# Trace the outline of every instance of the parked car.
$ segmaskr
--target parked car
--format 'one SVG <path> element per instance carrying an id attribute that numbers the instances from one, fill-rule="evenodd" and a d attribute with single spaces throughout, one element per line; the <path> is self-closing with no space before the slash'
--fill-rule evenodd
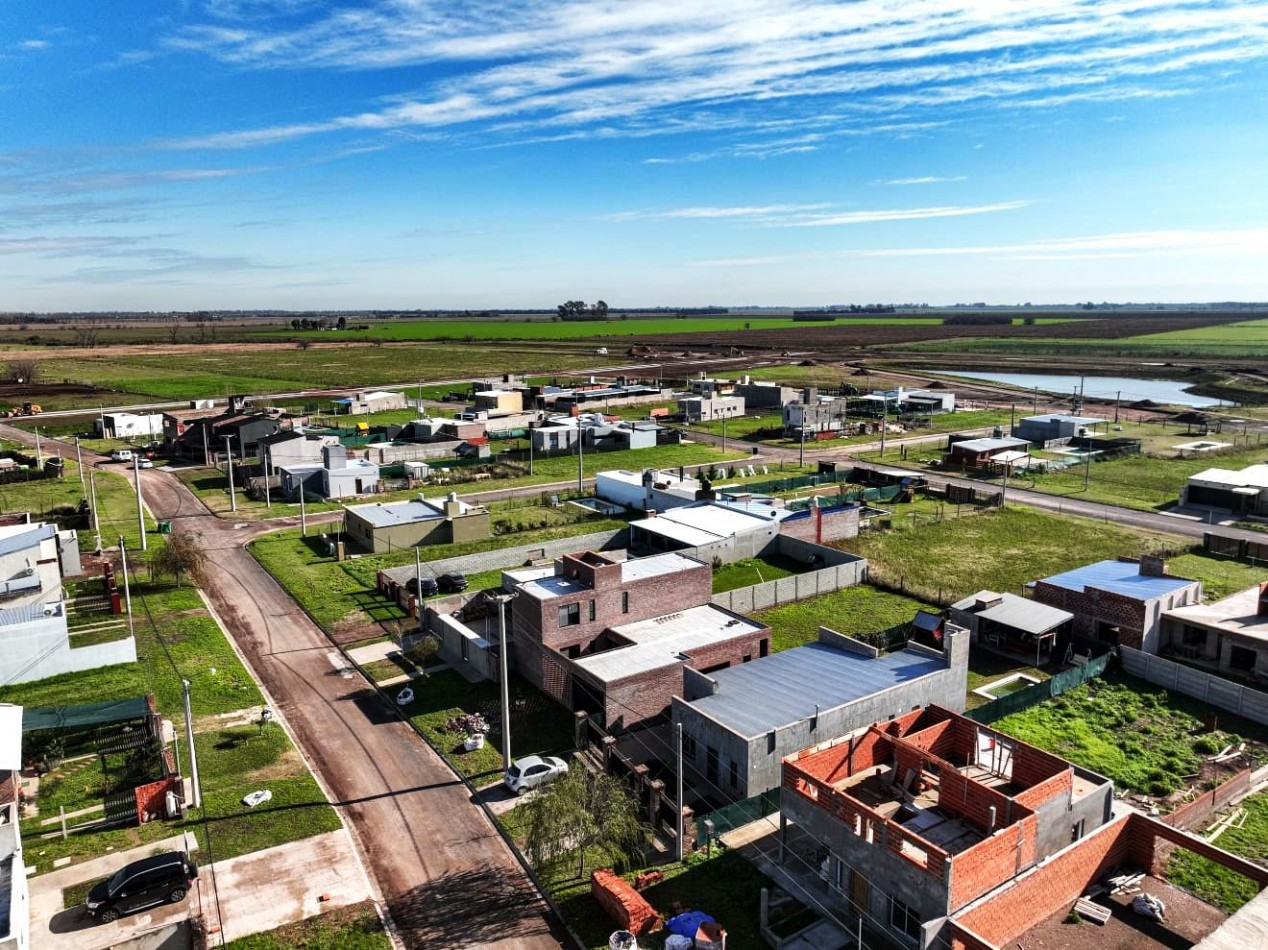
<path id="1" fill-rule="evenodd" d="M 456 572 L 451 572 L 440 575 L 436 580 L 439 590 L 446 593 L 456 593 L 467 589 L 469 583 L 464 574 Z"/>
<path id="2" fill-rule="evenodd" d="M 88 913 L 101 922 L 112 922 L 122 915 L 165 903 L 176 903 L 184 899 L 198 874 L 197 866 L 185 852 L 167 851 L 126 865 L 107 880 L 97 884 L 88 893 L 85 904 Z"/>
<path id="3" fill-rule="evenodd" d="M 509 790 L 518 795 L 539 787 L 558 778 L 568 772 L 568 764 L 559 758 L 533 755 L 516 760 L 504 775 L 504 784 Z"/>
<path id="4" fill-rule="evenodd" d="M 127 449 L 115 449 L 110 454 L 110 459 L 115 462 L 131 462 L 133 459 L 133 454 L 131 450 Z"/>
<path id="5" fill-rule="evenodd" d="M 439 589 L 436 579 L 428 577 L 421 578 L 410 578 L 406 583 L 406 589 L 420 597 L 428 597 L 433 596 L 438 593 Z"/>
<path id="6" fill-rule="evenodd" d="M 138 460 L 138 466 L 142 469 L 150 469 L 154 468 L 153 461 L 146 457 L 144 457 Z"/>

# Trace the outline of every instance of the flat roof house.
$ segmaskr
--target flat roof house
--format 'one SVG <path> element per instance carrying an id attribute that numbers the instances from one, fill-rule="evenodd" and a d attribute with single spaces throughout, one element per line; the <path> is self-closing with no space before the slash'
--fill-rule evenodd
<path id="1" fill-rule="evenodd" d="M 1150 653 L 1157 653 L 1160 645 L 1160 632 L 1163 613 L 1174 608 L 1201 603 L 1202 582 L 1169 575 L 1161 558 L 1145 556 L 1138 561 L 1125 559 L 1101 561 L 1034 582 L 1032 597 L 1036 601 L 1074 614 L 1073 635 L 1087 640 L 1124 645 Z"/>
<path id="2" fill-rule="evenodd" d="M 1189 477 L 1179 499 L 1181 505 L 1207 506 L 1227 510 L 1235 514 L 1247 514 L 1260 515 L 1268 514 L 1268 464 L 1254 464 L 1240 470 L 1210 468 Z"/>
<path id="3" fill-rule="evenodd" d="M 1163 613 L 1159 652 L 1173 655 L 1223 673 L 1228 673 L 1262 683 L 1268 682 L 1268 582 L 1238 592 L 1208 604 L 1194 604 L 1168 610 Z"/>
<path id="4" fill-rule="evenodd" d="M 648 518 L 631 522 L 629 544 L 631 550 L 647 553 L 671 551 L 687 551 L 700 559 L 712 561 L 715 556 L 726 562 L 759 555 L 779 534 L 781 520 L 791 514 L 787 510 L 757 503 L 750 504 L 721 501 L 702 501 L 674 508 Z"/>
<path id="5" fill-rule="evenodd" d="M 968 629 L 973 643 L 993 651 L 1024 658 L 1039 667 L 1054 659 L 1062 659 L 1070 642 L 1074 618 L 1073 614 L 1038 601 L 1011 594 L 983 590 L 953 604 L 948 612 L 952 622 Z"/>
<path id="6" fill-rule="evenodd" d="M 817 642 L 707 674 L 687 673 L 684 694 L 673 699 L 672 718 L 682 726 L 686 768 L 703 779 L 703 783 L 692 782 L 706 795 L 745 799 L 781 786 L 783 758 L 816 743 L 832 739 L 931 702 L 956 710 L 964 708 L 969 648 L 967 631 L 951 630 L 946 637 L 946 653 L 910 642 L 904 649 L 883 655 L 875 648 L 822 627 Z"/>
<path id="7" fill-rule="evenodd" d="M 164 414 L 158 413 L 141 415 L 128 412 L 102 412 L 98 419 L 94 421 L 94 428 L 101 438 L 153 438 L 163 436 Z"/>
<path id="8" fill-rule="evenodd" d="M 995 457 L 1007 453 L 1005 461 L 1011 464 L 1017 460 L 1012 457 L 1019 452 L 1029 454 L 1030 443 L 1026 439 L 1002 436 L 994 437 L 966 439 L 961 436 L 950 436 L 947 451 L 944 456 L 944 464 L 949 466 L 978 469 L 989 468 L 996 463 Z"/>
<path id="9" fill-rule="evenodd" d="M 823 875 L 835 905 L 852 912 L 857 908 L 888 930 L 894 943 L 922 948 L 942 946 L 949 916 L 1111 820 L 1114 789 L 1109 780 L 942 707 L 931 704 L 788 756 L 783 763 L 781 834 L 788 836 L 790 824 L 827 851 Z"/>
<path id="10" fill-rule="evenodd" d="M 646 469 L 641 471 L 613 470 L 596 473 L 595 484 L 597 497 L 605 501 L 635 510 L 652 510 L 662 512 L 670 508 L 691 504 L 710 495 L 702 489 L 700 482 L 693 477 L 685 477 L 671 472 Z"/>
<path id="11" fill-rule="evenodd" d="M 459 499 L 456 493 L 450 493 L 444 500 L 430 500 L 420 494 L 417 499 L 393 503 L 379 503 L 349 506 L 345 513 L 345 530 L 351 540 L 363 549 L 377 554 L 419 545 L 449 544 L 490 537 L 489 514 L 487 508 L 469 504 Z"/>
<path id="12" fill-rule="evenodd" d="M 23 683 L 61 674 L 136 661 L 135 639 L 123 630 L 120 638 L 81 647 L 76 646 L 68 628 L 63 579 L 81 574 L 76 531 L 59 531 L 55 525 L 38 522 L 0 527 L 0 683 Z"/>
<path id="13" fill-rule="evenodd" d="M 334 435 L 321 435 L 296 429 L 277 432 L 259 439 L 258 446 L 260 457 L 266 468 L 266 474 L 271 475 L 280 467 L 307 463 L 320 464 L 322 457 L 322 449 L 327 446 L 340 444 L 338 437 Z"/>
<path id="14" fill-rule="evenodd" d="M 1086 435 L 1097 426 L 1105 425 L 1108 420 L 1060 413 L 1049 413 L 1023 417 L 1013 429 L 1013 435 L 1041 447 L 1050 443 L 1067 441 L 1072 438 Z"/>
<path id="15" fill-rule="evenodd" d="M 503 588 L 518 595 L 511 602 L 510 620 L 516 668 L 530 681 L 568 707 L 600 716 L 609 729 L 619 730 L 664 713 L 672 696 L 682 692 L 684 666 L 707 671 L 768 653 L 770 629 L 712 604 L 712 570 L 708 564 L 675 552 L 620 562 L 592 550 L 559 557 L 550 568 L 504 572 Z"/>
<path id="16" fill-rule="evenodd" d="M 746 404 L 744 398 L 739 396 L 716 396 L 690 396 L 677 399 L 678 410 L 686 423 L 694 423 L 735 418 L 745 415 Z"/>
<path id="17" fill-rule="evenodd" d="M 29 944 L 30 918 L 28 885 L 20 833 L 20 814 L 17 777 L 22 765 L 22 706 L 0 703 L 0 950 L 26 950 Z"/>
<path id="18" fill-rule="evenodd" d="M 406 409 L 407 405 L 406 397 L 402 393 L 386 391 L 367 391 L 331 400 L 336 414 L 360 415 L 392 410 Z"/>
<path id="19" fill-rule="evenodd" d="M 281 491 L 288 496 L 295 497 L 301 491 L 330 499 L 350 497 L 377 491 L 379 479 L 379 466 L 366 459 L 347 457 L 346 450 L 342 445 L 323 446 L 321 463 L 308 463 L 279 467 Z"/>

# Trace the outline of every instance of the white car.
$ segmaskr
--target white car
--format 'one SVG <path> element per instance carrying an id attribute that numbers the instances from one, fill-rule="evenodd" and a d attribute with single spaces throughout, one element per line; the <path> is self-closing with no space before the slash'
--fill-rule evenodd
<path id="1" fill-rule="evenodd" d="M 133 459 L 133 454 L 131 450 L 127 449 L 116 449 L 110 453 L 110 459 L 115 462 L 131 462 Z"/>
<path id="2" fill-rule="evenodd" d="M 504 783 L 509 790 L 518 795 L 552 781 L 568 772 L 568 764 L 559 758 L 533 755 L 516 760 L 505 774 Z"/>
<path id="3" fill-rule="evenodd" d="M 152 469 L 154 465 L 152 460 L 145 458 L 141 458 L 138 462 L 139 468 L 144 469 Z"/>

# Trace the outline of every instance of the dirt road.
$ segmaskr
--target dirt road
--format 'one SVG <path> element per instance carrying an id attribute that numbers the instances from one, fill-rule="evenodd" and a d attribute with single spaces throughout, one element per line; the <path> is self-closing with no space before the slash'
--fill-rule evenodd
<path id="1" fill-rule="evenodd" d="M 234 523 L 211 516 L 186 487 L 159 469 L 141 472 L 147 504 L 157 518 L 173 521 L 176 533 L 198 536 L 208 553 L 203 587 L 225 626 L 288 722 L 293 733 L 351 827 L 406 947 L 559 949 L 568 939 L 494 827 L 444 761 L 382 703 L 360 674 L 342 675 L 332 660 L 333 648 L 323 633 L 242 546 L 265 526 L 234 527 Z M 26 433 L 0 425 L 0 437 L 25 440 Z M 85 463 L 101 460 L 85 452 Z"/>

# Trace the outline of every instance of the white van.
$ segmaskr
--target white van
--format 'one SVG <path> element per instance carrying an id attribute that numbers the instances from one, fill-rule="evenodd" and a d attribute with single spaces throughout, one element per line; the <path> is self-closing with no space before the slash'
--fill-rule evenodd
<path id="1" fill-rule="evenodd" d="M 110 459 L 115 462 L 131 462 L 133 459 L 133 452 L 128 449 L 116 449 L 111 452 Z"/>

